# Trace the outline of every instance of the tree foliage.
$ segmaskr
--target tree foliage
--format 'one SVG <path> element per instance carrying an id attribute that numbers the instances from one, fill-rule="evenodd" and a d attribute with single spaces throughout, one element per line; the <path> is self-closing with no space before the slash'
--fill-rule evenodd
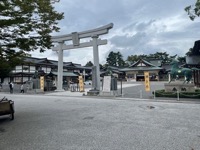
<path id="1" fill-rule="evenodd" d="M 29 1 L 21 0 L 1 0 L 0 5 L 0 27 L 1 29 L 0 34 L 1 48 L 4 52 L 17 48 L 26 51 L 30 51 L 38 49 L 42 52 L 47 48 L 51 48 L 51 38 L 50 34 L 54 31 L 58 31 L 59 29 L 57 26 L 58 22 L 57 21 L 63 19 L 63 14 L 55 11 L 52 5 L 50 0 L 27 0 Z"/>
<path id="2" fill-rule="evenodd" d="M 139 56 L 137 55 L 131 55 L 127 57 L 127 61 L 131 63 L 131 64 L 139 60 Z"/>
<path id="3" fill-rule="evenodd" d="M 2 83 L 4 80 L 4 78 L 8 77 L 10 73 L 10 72 L 15 66 L 20 64 L 23 60 L 24 56 L 27 56 L 22 52 L 24 51 L 15 52 L 14 50 L 11 50 L 8 52 L 9 54 L 10 55 L 6 55 L 6 57 L 0 53 L 0 78 Z"/>
<path id="4" fill-rule="evenodd" d="M 178 56 L 177 60 L 182 63 L 186 63 L 186 57 L 182 57 Z"/>
<path id="5" fill-rule="evenodd" d="M 184 55 L 188 56 L 192 55 L 193 48 L 188 49 L 190 50 Z"/>
<path id="6" fill-rule="evenodd" d="M 1 60 L 5 63 L 1 63 L 0 66 L 1 77 L 5 76 L 10 69 L 17 64 L 13 64 L 18 62 L 20 57 L 25 55 L 25 52 L 37 50 L 39 49 L 41 53 L 42 52 L 51 47 L 51 38 L 50 33 L 59 31 L 59 28 L 57 25 L 59 20 L 63 19 L 63 13 L 59 13 L 55 11 L 53 5 L 52 7 L 52 2 L 56 2 L 56 0 L 1 0 L 0 3 L 0 34 L 0 54 Z"/>
<path id="7" fill-rule="evenodd" d="M 166 53 L 168 52 L 157 52 L 153 54 L 146 55 L 142 54 L 144 55 L 132 55 L 127 57 L 127 61 L 131 63 L 131 64 L 137 61 L 141 58 L 141 59 L 150 60 L 155 60 L 157 59 L 162 60 L 162 63 L 166 63 L 170 62 L 173 56 L 168 56 L 170 55 Z"/>
<path id="8" fill-rule="evenodd" d="M 90 61 L 86 63 L 85 67 L 89 67 L 94 66 L 92 62 Z"/>
<path id="9" fill-rule="evenodd" d="M 193 5 L 187 6 L 185 9 L 185 10 L 188 14 L 189 18 L 192 20 L 196 19 L 195 18 L 200 16 L 200 0 L 197 0 L 195 4 Z"/>
<path id="10" fill-rule="evenodd" d="M 165 64 L 171 62 L 171 60 L 175 58 L 178 55 L 171 56 L 166 52 L 157 52 L 153 54 L 144 55 L 146 54 L 140 55 L 131 55 L 127 57 L 126 62 L 130 63 L 129 64 L 128 67 L 129 65 L 134 63 L 140 59 L 143 59 L 148 61 L 155 60 L 161 60 L 163 64 Z M 111 51 L 108 56 L 106 60 L 107 60 L 107 62 L 105 66 L 116 66 L 120 67 L 127 66 L 127 65 L 123 59 L 121 54 L 120 52 L 114 53 L 116 52 Z M 177 59 L 179 59 L 183 62 L 185 61 L 185 57 L 180 57 Z"/>
<path id="11" fill-rule="evenodd" d="M 125 60 L 124 62 L 123 57 L 121 53 L 120 52 L 116 52 L 116 53 L 112 51 L 111 51 L 108 56 L 106 60 L 107 62 L 106 61 L 107 65 L 112 66 L 116 66 L 121 67 L 125 65 Z"/>

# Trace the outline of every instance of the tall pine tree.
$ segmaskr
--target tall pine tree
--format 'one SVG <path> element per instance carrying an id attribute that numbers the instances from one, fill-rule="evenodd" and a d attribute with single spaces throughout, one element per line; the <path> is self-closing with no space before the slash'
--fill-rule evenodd
<path id="1" fill-rule="evenodd" d="M 108 56 L 106 60 L 107 61 L 107 65 L 112 66 L 116 66 L 121 67 L 125 65 L 125 62 L 124 62 L 122 54 L 120 52 L 114 53 L 116 52 L 111 51 Z"/>

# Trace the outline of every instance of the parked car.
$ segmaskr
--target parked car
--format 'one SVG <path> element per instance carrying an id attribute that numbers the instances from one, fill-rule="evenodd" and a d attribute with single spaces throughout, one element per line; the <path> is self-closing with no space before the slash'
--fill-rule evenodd
<path id="1" fill-rule="evenodd" d="M 84 85 L 92 85 L 92 81 L 90 80 L 88 80 L 84 82 Z"/>

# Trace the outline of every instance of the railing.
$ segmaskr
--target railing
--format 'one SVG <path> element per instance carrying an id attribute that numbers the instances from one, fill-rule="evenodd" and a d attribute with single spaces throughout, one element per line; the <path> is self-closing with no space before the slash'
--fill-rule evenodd
<path id="1" fill-rule="evenodd" d="M 200 94 L 197 93 L 192 95 L 193 94 L 186 94 L 186 92 L 175 91 L 173 92 L 167 93 L 163 93 L 161 90 L 159 93 L 159 89 L 157 92 L 155 89 L 153 96 L 154 94 L 154 99 L 156 99 L 158 97 L 172 98 L 176 98 L 178 102 L 180 99 L 181 98 L 191 98 L 198 99 L 200 96 Z M 162 96 L 157 96 L 156 98 L 156 93 L 160 95 Z"/>

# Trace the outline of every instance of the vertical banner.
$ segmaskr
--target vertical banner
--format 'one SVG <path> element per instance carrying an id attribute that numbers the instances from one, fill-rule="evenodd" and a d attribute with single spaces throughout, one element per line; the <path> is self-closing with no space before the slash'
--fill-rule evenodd
<path id="1" fill-rule="evenodd" d="M 145 91 L 150 91 L 150 85 L 149 76 L 149 72 L 144 72 L 145 82 Z"/>
<path id="2" fill-rule="evenodd" d="M 44 76 L 40 76 L 40 89 L 44 91 Z"/>
<path id="3" fill-rule="evenodd" d="M 79 76 L 79 82 L 80 92 L 84 92 L 84 88 L 83 77 L 81 76 Z"/>

